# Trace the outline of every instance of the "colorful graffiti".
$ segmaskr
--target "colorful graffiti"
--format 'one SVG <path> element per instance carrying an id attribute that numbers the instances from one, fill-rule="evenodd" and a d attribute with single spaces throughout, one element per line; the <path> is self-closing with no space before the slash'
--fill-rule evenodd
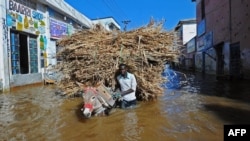
<path id="1" fill-rule="evenodd" d="M 46 24 L 45 23 L 43 14 L 40 13 L 27 7 L 12 0 L 9 0 L 9 9 L 7 13 L 7 26 L 11 27 L 13 29 L 20 30 L 18 31 L 23 31 L 34 34 L 39 35 L 41 34 L 45 34 L 45 29 Z"/>

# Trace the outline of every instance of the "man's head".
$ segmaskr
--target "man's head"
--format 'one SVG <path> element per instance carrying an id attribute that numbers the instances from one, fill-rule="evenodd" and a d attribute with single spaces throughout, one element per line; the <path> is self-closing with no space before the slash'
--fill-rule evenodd
<path id="1" fill-rule="evenodd" d="M 125 64 L 120 64 L 119 66 L 119 70 L 121 75 L 125 76 L 127 72 L 127 65 Z"/>

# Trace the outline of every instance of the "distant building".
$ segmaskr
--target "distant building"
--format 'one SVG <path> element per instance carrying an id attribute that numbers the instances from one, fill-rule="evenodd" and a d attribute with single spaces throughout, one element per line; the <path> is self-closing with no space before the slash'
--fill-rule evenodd
<path id="1" fill-rule="evenodd" d="M 113 17 L 105 17 L 107 18 L 92 19 L 92 22 L 95 24 L 99 24 L 103 26 L 107 31 L 120 30 L 121 27 L 120 26 L 118 23 L 118 21 L 117 23 Z"/>
<path id="2" fill-rule="evenodd" d="M 192 2 L 196 2 L 197 28 L 197 42 L 196 65 L 198 69 L 206 73 L 215 74 L 218 76 L 229 76 L 235 78 L 243 77 L 249 79 L 250 77 L 250 36 L 250 0 L 192 0 Z"/>
<path id="3" fill-rule="evenodd" d="M 174 30 L 176 30 L 174 31 L 178 33 L 177 34 L 182 45 L 186 44 L 189 40 L 196 36 L 196 19 L 187 19 L 183 20 L 180 20 Z"/>
<path id="4" fill-rule="evenodd" d="M 189 54 L 194 52 L 196 50 L 191 50 L 191 48 L 187 48 L 186 44 L 192 39 L 196 36 L 197 31 L 196 30 L 196 19 L 188 19 L 184 20 L 180 20 L 177 25 L 174 29 L 176 38 L 174 47 L 174 50 L 180 50 L 182 54 L 176 61 L 179 65 L 179 67 L 184 68 L 186 68 L 186 64 L 191 65 L 190 62 L 191 61 L 193 61 L 193 57 L 188 57 L 190 56 Z M 190 52 L 187 52 L 188 51 Z"/>
<path id="5" fill-rule="evenodd" d="M 1 20 L 0 25 L 1 26 L 0 31 L 0 89 L 7 90 L 12 87 L 42 82 L 44 69 L 50 64 L 56 64 L 56 40 L 60 39 L 63 37 L 70 35 L 79 29 L 86 28 L 92 28 L 93 25 L 91 20 L 77 11 L 63 0 L 0 0 L 0 16 Z"/>

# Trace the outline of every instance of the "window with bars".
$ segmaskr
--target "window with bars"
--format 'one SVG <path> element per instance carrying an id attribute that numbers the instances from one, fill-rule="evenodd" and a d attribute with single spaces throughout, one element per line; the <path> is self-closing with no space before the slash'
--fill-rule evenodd
<path id="1" fill-rule="evenodd" d="M 30 73 L 38 73 L 38 53 L 37 46 L 37 42 L 36 38 L 29 38 L 29 52 L 30 68 Z"/>
<path id="2" fill-rule="evenodd" d="M 14 33 L 11 33 L 10 44 L 11 42 L 11 64 L 12 74 L 19 74 L 20 72 L 20 59 L 19 44 L 19 35 Z"/>
<path id="3" fill-rule="evenodd" d="M 20 74 L 37 73 L 38 73 L 38 56 L 37 41 L 37 37 L 33 35 L 29 35 L 20 33 L 18 32 L 12 31 L 10 35 L 11 56 L 11 65 L 12 75 Z"/>

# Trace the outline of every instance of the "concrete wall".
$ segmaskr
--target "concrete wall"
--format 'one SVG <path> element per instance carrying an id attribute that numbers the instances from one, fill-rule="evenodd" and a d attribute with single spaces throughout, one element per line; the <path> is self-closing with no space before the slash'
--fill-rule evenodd
<path id="1" fill-rule="evenodd" d="M 230 22 L 229 24 L 230 18 L 229 5 L 228 0 L 205 0 L 205 21 L 206 23 L 205 32 L 213 31 L 214 34 L 213 39 L 213 44 L 215 45 L 223 41 L 229 41 L 230 39 L 230 35 L 229 37 L 230 31 Z M 197 23 L 200 23 L 202 19 L 201 14 L 201 2 L 197 4 Z"/>
<path id="2" fill-rule="evenodd" d="M 224 56 L 224 74 L 229 74 L 230 72 L 229 73 L 230 65 L 230 42 L 224 42 L 223 52 Z"/>
<path id="3" fill-rule="evenodd" d="M 213 33 L 211 47 L 215 47 L 217 45 L 221 43 L 223 43 L 222 54 L 223 52 L 224 58 L 224 74 L 229 74 L 230 60 L 230 47 L 229 49 L 230 41 L 230 7 L 229 0 L 204 0 L 205 8 L 205 15 L 204 19 L 202 19 L 202 10 L 201 8 L 202 4 L 201 0 L 197 1 L 196 13 L 197 15 L 197 24 L 201 23 L 201 21 L 204 20 L 204 34 L 201 35 L 197 37 L 197 41 L 203 40 L 202 37 L 210 32 L 212 32 Z M 216 52 L 214 48 L 210 49 L 205 51 L 206 53 L 204 58 L 205 66 L 205 72 L 211 74 L 216 74 L 216 66 L 217 62 L 214 60 L 217 59 Z M 196 29 L 199 30 L 201 29 Z M 216 58 L 214 59 L 211 58 Z"/>
<path id="4" fill-rule="evenodd" d="M 8 28 L 6 24 L 6 13 L 7 3 L 3 0 L 1 0 L 0 3 L 0 89 L 4 91 L 8 91 L 9 85 L 9 68 L 8 59 L 5 59 L 9 57 L 8 50 L 8 42 L 7 44 L 8 38 Z"/>
<path id="5" fill-rule="evenodd" d="M 13 87 L 27 85 L 37 83 L 41 83 L 42 79 L 43 81 L 42 74 L 40 73 L 36 73 L 32 74 L 27 74 L 17 75 L 13 75 L 10 80 L 10 86 Z"/>
<path id="6" fill-rule="evenodd" d="M 250 1 L 248 0 L 241 0 L 239 1 L 231 0 L 232 3 L 231 6 L 232 13 L 231 18 L 232 22 L 231 23 L 232 27 L 232 31 L 231 35 L 232 43 L 235 43 L 240 42 L 241 59 L 242 67 L 242 72 L 245 78 L 250 78 Z"/>
<path id="7" fill-rule="evenodd" d="M 196 28 L 196 24 L 184 24 L 182 28 L 183 28 L 183 46 L 185 44 L 194 37 L 196 36 L 196 31 L 197 33 Z"/>
<path id="8" fill-rule="evenodd" d="M 216 59 L 215 61 L 216 57 L 216 52 L 214 48 L 211 48 L 207 50 L 205 56 L 205 72 L 209 74 L 216 74 Z"/>
<path id="9" fill-rule="evenodd" d="M 41 2 L 52 6 L 58 10 L 59 12 L 64 13 L 65 16 L 70 16 L 68 17 L 72 18 L 80 23 L 85 26 L 89 28 L 92 28 L 93 24 L 91 20 L 79 12 L 71 6 L 68 4 L 63 0 L 38 0 Z"/>
<path id="10" fill-rule="evenodd" d="M 196 52 L 195 57 L 195 70 L 201 72 L 202 70 L 203 60 L 203 56 L 202 52 Z"/>
<path id="11" fill-rule="evenodd" d="M 249 45 L 250 37 L 250 0 L 204 0 L 205 10 L 205 16 L 202 20 L 202 10 L 201 8 L 202 4 L 202 0 L 197 0 L 196 2 L 197 6 L 196 13 L 197 24 L 202 23 L 201 21 L 205 21 L 205 24 L 199 24 L 204 25 L 204 31 L 202 27 L 203 34 L 205 34 L 211 31 L 213 32 L 213 47 L 216 47 L 218 45 L 223 44 L 223 48 L 224 64 L 224 74 L 230 74 L 230 45 L 237 43 L 239 43 L 240 47 L 240 67 L 238 68 L 241 72 L 239 73 L 243 74 L 243 77 L 249 79 L 250 77 L 250 43 Z M 201 40 L 199 39 L 203 36 L 199 35 L 197 40 Z M 200 32 L 200 28 L 196 29 Z"/>

